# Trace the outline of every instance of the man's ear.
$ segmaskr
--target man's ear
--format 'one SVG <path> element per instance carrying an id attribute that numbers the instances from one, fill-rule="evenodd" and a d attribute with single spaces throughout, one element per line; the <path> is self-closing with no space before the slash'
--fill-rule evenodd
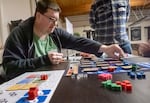
<path id="1" fill-rule="evenodd" d="M 40 19 L 41 15 L 40 12 L 36 12 L 35 16 L 36 16 L 37 19 Z"/>

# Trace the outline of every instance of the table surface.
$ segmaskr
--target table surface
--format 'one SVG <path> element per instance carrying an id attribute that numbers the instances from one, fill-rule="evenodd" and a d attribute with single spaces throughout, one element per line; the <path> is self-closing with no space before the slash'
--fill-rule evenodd
<path id="1" fill-rule="evenodd" d="M 116 74 L 113 75 L 113 81 L 120 80 L 130 80 L 132 84 L 133 88 L 132 92 L 130 93 L 128 93 L 124 91 L 118 92 L 112 91 L 102 87 L 101 84 L 101 80 L 100 82 L 97 78 L 97 75 L 89 75 L 89 77 L 87 78 L 79 79 L 81 80 L 74 79 L 67 77 L 63 77 L 56 90 L 50 102 L 51 103 L 149 103 L 150 99 L 150 73 L 146 72 L 146 79 L 138 80 L 139 79 L 132 80 L 128 77 L 126 73 Z"/>
<path id="2" fill-rule="evenodd" d="M 102 87 L 101 85 L 101 81 L 97 79 L 97 75 L 88 75 L 88 78 L 83 78 L 78 80 L 74 78 L 74 79 L 70 77 L 62 77 L 62 78 L 50 102 L 51 103 L 149 103 L 150 99 L 150 72 L 145 72 L 146 76 L 146 79 L 140 79 L 142 80 L 137 79 L 133 80 L 129 78 L 129 76 L 125 73 L 113 74 L 113 80 L 111 81 L 115 82 L 117 80 L 127 80 L 131 81 L 133 88 L 132 92 L 130 93 L 128 93 L 124 91 L 118 92 L 112 91 Z M 63 68 L 67 69 L 65 64 L 68 64 L 66 63 L 62 64 L 64 65 L 58 65 L 62 67 L 59 68 Z"/>

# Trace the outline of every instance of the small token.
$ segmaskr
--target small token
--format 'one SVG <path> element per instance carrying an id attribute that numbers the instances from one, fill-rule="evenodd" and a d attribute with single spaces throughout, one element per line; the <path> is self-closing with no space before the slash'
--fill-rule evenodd
<path id="1" fill-rule="evenodd" d="M 127 65 L 129 66 L 120 66 L 124 69 L 127 70 L 132 68 L 132 65 Z"/>
<path id="2" fill-rule="evenodd" d="M 81 71 L 84 72 L 93 72 L 91 71 L 95 72 L 93 71 L 98 71 L 98 68 L 85 68 Z"/>

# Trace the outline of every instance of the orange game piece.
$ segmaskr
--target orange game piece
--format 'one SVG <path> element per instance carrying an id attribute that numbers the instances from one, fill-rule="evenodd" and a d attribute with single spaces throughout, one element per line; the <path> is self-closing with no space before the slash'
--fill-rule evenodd
<path id="1" fill-rule="evenodd" d="M 71 76 L 73 73 L 73 69 L 71 68 L 69 68 L 67 72 L 66 76 Z"/>

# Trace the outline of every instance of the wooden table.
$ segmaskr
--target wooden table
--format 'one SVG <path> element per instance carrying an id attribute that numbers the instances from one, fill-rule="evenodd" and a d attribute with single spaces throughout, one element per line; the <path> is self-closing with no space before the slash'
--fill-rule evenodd
<path id="1" fill-rule="evenodd" d="M 113 76 L 113 81 L 120 80 L 124 80 L 126 79 L 131 81 L 133 86 L 133 89 L 131 93 L 128 93 L 124 91 L 118 92 L 112 91 L 102 87 L 101 84 L 101 80 L 100 82 L 97 78 L 97 75 L 89 75 L 89 77 L 88 78 L 84 78 L 79 80 L 70 78 L 71 77 L 63 77 L 54 94 L 50 102 L 51 103 L 149 103 L 150 101 L 150 72 L 146 72 L 146 79 L 138 80 L 139 79 L 131 80 L 127 75 L 127 73 L 115 74 Z"/>
<path id="2" fill-rule="evenodd" d="M 132 80 L 126 73 L 113 74 L 113 80 L 111 81 L 115 82 L 117 80 L 127 80 L 131 81 L 133 88 L 132 92 L 130 93 L 124 92 L 126 91 L 117 92 L 109 90 L 101 86 L 101 81 L 97 79 L 97 75 L 88 75 L 88 78 L 77 79 L 69 77 L 62 77 L 62 79 L 59 84 L 50 102 L 51 103 L 149 103 L 150 101 L 150 72 L 145 72 L 146 76 L 146 79 L 137 80 L 139 79 Z M 62 65 L 60 68 L 64 68 Z"/>

